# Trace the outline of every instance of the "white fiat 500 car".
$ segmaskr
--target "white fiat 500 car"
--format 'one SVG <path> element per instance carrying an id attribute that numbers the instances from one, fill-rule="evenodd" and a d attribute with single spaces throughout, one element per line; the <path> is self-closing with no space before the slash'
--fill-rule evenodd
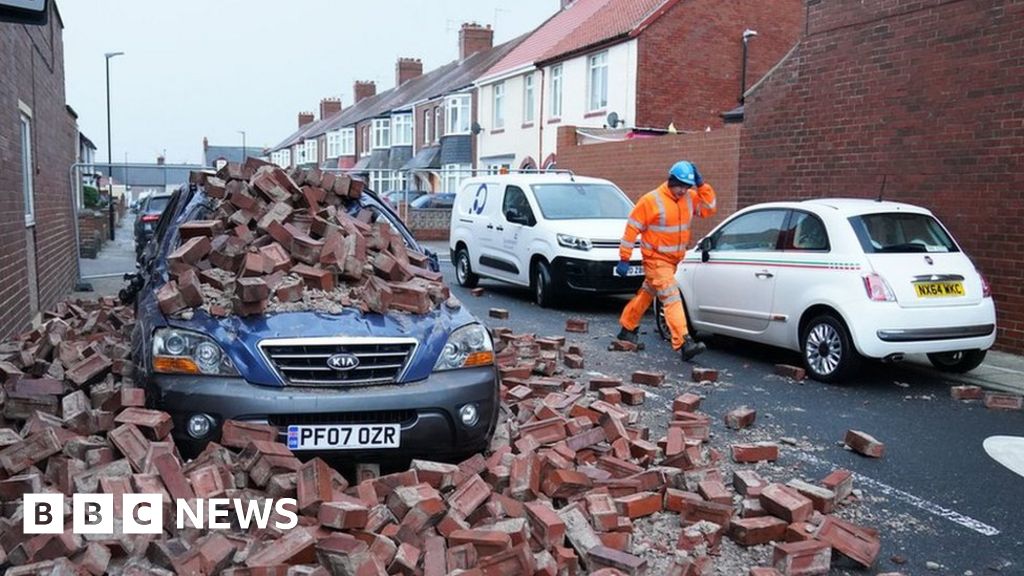
<path id="1" fill-rule="evenodd" d="M 980 365 L 996 337 L 996 315 L 988 284 L 945 227 L 926 209 L 906 204 L 853 199 L 826 199 L 810 201 L 758 204 L 732 215 L 688 253 L 676 272 L 690 322 L 695 331 L 736 337 L 799 351 L 810 375 L 821 381 L 835 381 L 849 375 L 862 357 L 892 361 L 902 360 L 905 354 L 925 353 L 938 369 L 963 373 Z"/>

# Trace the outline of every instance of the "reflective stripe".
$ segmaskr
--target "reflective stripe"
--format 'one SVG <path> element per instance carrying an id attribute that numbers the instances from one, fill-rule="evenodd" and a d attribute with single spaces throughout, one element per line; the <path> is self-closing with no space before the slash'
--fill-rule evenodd
<path id="1" fill-rule="evenodd" d="M 657 295 L 660 297 L 664 297 L 669 296 L 673 294 L 678 294 L 678 285 L 672 285 L 672 286 L 657 291 Z"/>
<path id="2" fill-rule="evenodd" d="M 667 253 L 680 252 L 685 250 L 685 244 L 678 244 L 680 245 L 659 246 L 655 249 L 661 253 Z"/>
<path id="3" fill-rule="evenodd" d="M 646 229 L 646 226 L 638 221 L 632 218 L 628 218 L 628 224 L 636 228 L 642 232 Z"/>
<path id="4" fill-rule="evenodd" d="M 689 214 L 691 218 L 694 213 L 693 200 L 691 194 L 687 193 L 686 195 L 686 199 L 688 208 L 688 214 Z"/>
<path id="5" fill-rule="evenodd" d="M 653 225 L 648 228 L 652 231 L 666 233 L 677 233 L 689 230 L 691 225 L 687 223 L 676 226 L 661 226 Z"/>
<path id="6" fill-rule="evenodd" d="M 681 302 L 681 296 L 677 293 L 670 297 L 661 299 L 661 303 L 664 305 L 668 305 L 677 302 Z"/>
<path id="7" fill-rule="evenodd" d="M 656 250 L 655 246 L 641 239 L 640 243 L 642 248 L 648 249 L 651 250 Z"/>
<path id="8" fill-rule="evenodd" d="M 652 296 L 656 296 L 657 294 L 656 290 L 647 282 L 644 282 L 641 288 L 642 290 L 646 292 Z"/>
<path id="9" fill-rule="evenodd" d="M 662 200 L 660 192 L 655 191 L 655 199 L 658 207 L 659 213 L 659 220 L 660 226 L 665 227 L 667 226 L 667 217 L 665 207 Z"/>
<path id="10" fill-rule="evenodd" d="M 710 203 L 704 202 L 701 203 L 706 207 L 710 209 L 714 209 L 715 208 L 717 203 L 717 199 L 715 198 L 714 197 Z"/>
<path id="11" fill-rule="evenodd" d="M 626 249 L 631 250 L 634 248 L 634 244 L 628 242 L 624 240 L 620 240 L 620 249 Z"/>

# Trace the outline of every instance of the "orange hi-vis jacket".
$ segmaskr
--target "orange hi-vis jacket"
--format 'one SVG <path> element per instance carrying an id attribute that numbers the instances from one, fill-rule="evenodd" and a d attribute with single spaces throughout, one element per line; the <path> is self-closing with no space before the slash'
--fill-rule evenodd
<path id="1" fill-rule="evenodd" d="M 675 197 L 665 181 L 656 189 L 642 196 L 630 214 L 620 246 L 620 260 L 629 261 L 638 235 L 641 236 L 641 253 L 645 262 L 660 261 L 675 265 L 683 259 L 690 237 L 691 220 L 695 214 L 705 218 L 716 213 L 716 196 L 712 187 L 707 183 L 695 188 L 691 186 L 679 200 Z"/>

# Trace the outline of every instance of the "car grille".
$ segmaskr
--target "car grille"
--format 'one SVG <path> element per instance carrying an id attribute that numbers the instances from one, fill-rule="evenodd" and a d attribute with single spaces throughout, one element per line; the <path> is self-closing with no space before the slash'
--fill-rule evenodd
<path id="1" fill-rule="evenodd" d="M 266 359 L 275 368 L 285 385 L 317 387 L 339 387 L 380 385 L 397 383 L 404 371 L 416 347 L 416 340 L 409 338 L 302 338 L 298 339 L 265 340 L 260 343 L 260 348 Z M 337 354 L 351 354 L 358 358 L 359 364 L 355 368 L 344 371 L 336 370 L 328 366 L 327 359 Z"/>
<path id="2" fill-rule="evenodd" d="M 617 239 L 613 240 L 605 239 L 595 239 L 591 241 L 591 243 L 593 248 L 612 248 L 616 249 L 620 247 L 621 241 Z M 641 246 L 638 240 L 634 245 L 635 248 L 639 248 Z"/>
<path id="3" fill-rule="evenodd" d="M 291 425 L 327 425 L 350 424 L 405 424 L 414 420 L 416 416 L 415 410 L 389 410 L 383 411 L 348 412 L 334 413 L 284 414 L 272 414 L 267 417 L 268 424 L 278 427 L 285 427 Z"/>

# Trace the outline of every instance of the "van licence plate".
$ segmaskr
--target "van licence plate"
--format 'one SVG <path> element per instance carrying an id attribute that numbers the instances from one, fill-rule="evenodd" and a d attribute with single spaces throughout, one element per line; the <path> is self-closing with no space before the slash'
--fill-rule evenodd
<path id="1" fill-rule="evenodd" d="M 965 295 L 964 287 L 962 282 L 957 281 L 953 282 L 923 282 L 914 284 L 916 295 L 920 298 L 943 297 L 961 297 Z"/>
<path id="2" fill-rule="evenodd" d="M 398 448 L 400 444 L 400 425 L 396 424 L 375 425 L 289 425 L 287 432 L 287 446 L 293 450 L 336 450 L 357 449 Z"/>
<path id="3" fill-rule="evenodd" d="M 633 265 L 630 266 L 626 275 L 628 277 L 643 276 L 644 274 L 643 265 Z M 617 277 L 617 274 L 614 267 L 612 269 L 612 275 Z"/>

